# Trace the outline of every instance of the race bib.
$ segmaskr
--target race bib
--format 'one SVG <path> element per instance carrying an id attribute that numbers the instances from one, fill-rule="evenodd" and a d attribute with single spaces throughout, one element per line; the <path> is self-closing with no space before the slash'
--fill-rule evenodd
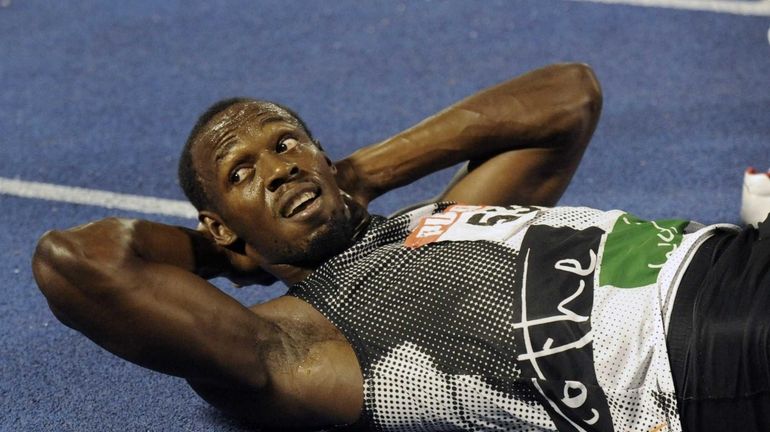
<path id="1" fill-rule="evenodd" d="M 446 241 L 480 240 L 499 241 L 503 242 L 515 234 L 538 214 L 540 210 L 534 207 L 520 206 L 499 207 L 495 206 L 482 206 L 452 205 L 443 212 L 422 217 L 415 228 L 406 239 L 404 245 L 409 248 L 416 248 L 430 243 Z"/>

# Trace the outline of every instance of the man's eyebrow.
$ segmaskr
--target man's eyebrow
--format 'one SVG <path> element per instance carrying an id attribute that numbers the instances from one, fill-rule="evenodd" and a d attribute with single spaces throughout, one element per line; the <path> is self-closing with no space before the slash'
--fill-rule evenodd
<path id="1" fill-rule="evenodd" d="M 234 146 L 235 146 L 240 142 L 233 134 L 228 134 L 216 146 L 215 155 L 215 161 L 218 165 L 224 159 Z"/>
<path id="2" fill-rule="evenodd" d="M 240 142 L 233 134 L 228 134 L 216 145 L 215 156 L 215 161 L 218 165 L 223 160 L 232 149 L 235 146 Z M 258 121 L 259 128 L 263 128 L 267 124 L 275 122 L 284 122 L 293 123 L 285 117 L 277 114 L 272 114 L 261 118 Z"/>
<path id="3" fill-rule="evenodd" d="M 264 127 L 266 124 L 274 122 L 285 122 L 292 123 L 286 117 L 278 115 L 279 114 L 271 114 L 266 116 L 259 119 L 258 123 L 260 127 Z"/>

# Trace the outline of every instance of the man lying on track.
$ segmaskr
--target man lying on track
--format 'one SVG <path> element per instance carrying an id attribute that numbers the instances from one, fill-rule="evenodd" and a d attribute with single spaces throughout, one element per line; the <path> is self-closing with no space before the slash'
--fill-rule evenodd
<path id="1" fill-rule="evenodd" d="M 769 430 L 768 309 L 768 226 L 740 231 L 728 225 L 706 226 L 684 220 L 645 221 L 623 212 L 553 206 L 567 186 L 598 122 L 603 97 L 593 72 L 585 65 L 563 64 L 539 69 L 475 94 L 383 142 L 363 148 L 333 164 L 302 120 L 289 109 L 264 101 L 233 99 L 216 104 L 198 120 L 181 155 L 179 174 L 187 196 L 200 213 L 197 231 L 145 221 L 110 218 L 42 236 L 33 260 L 34 275 L 55 316 L 107 350 L 138 365 L 184 378 L 211 405 L 265 427 L 315 429 L 340 425 L 378 430 L 473 430 L 646 431 Z M 387 218 L 368 214 L 367 204 L 380 195 L 437 170 L 465 161 L 467 165 L 436 201 Z M 277 279 L 289 286 L 287 294 L 248 309 L 205 280 L 224 275 L 240 283 L 270 284 Z"/>

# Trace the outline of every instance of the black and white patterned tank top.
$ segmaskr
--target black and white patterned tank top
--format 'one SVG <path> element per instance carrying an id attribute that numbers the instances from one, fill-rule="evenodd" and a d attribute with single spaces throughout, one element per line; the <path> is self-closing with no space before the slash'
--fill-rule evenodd
<path id="1" fill-rule="evenodd" d="M 374 216 L 365 235 L 350 248 L 323 265 L 287 293 L 309 302 L 346 336 L 357 354 L 364 379 L 364 418 L 372 429 L 391 431 L 509 430 L 514 431 L 680 431 L 665 341 L 665 326 L 678 279 L 696 247 L 712 231 L 682 220 L 641 221 L 621 211 L 604 212 L 585 208 L 492 207 L 433 204 L 390 219 Z"/>

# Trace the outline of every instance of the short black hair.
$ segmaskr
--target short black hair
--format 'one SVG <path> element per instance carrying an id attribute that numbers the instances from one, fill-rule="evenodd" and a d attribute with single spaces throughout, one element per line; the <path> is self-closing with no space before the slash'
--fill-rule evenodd
<path id="1" fill-rule="evenodd" d="M 292 110 L 280 104 L 270 101 L 241 97 L 234 97 L 220 100 L 211 105 L 204 113 L 199 116 L 186 141 L 181 153 L 178 166 L 178 177 L 180 185 L 191 204 L 199 211 L 215 208 L 213 201 L 206 191 L 202 181 L 194 165 L 192 157 L 192 148 L 197 141 L 200 135 L 206 131 L 206 126 L 216 115 L 237 104 L 244 103 L 256 104 L 260 108 L 267 109 L 277 107 L 287 112 L 305 131 L 310 138 L 317 144 L 305 122 Z"/>

